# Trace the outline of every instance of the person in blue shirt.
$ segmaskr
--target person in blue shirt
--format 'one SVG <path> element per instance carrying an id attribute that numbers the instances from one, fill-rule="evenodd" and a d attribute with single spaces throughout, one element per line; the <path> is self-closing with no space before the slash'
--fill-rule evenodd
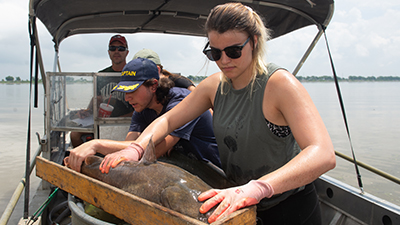
<path id="1" fill-rule="evenodd" d="M 87 156 L 99 153 L 105 155 L 115 152 L 120 151 L 128 151 L 136 154 L 128 159 L 130 160 L 138 160 L 143 156 L 143 152 L 133 151 L 134 147 L 132 143 L 141 133 L 144 129 L 156 119 L 171 109 L 192 92 L 184 88 L 174 87 L 174 83 L 168 78 L 159 78 L 159 73 L 156 64 L 149 59 L 138 58 L 131 61 L 126 65 L 121 73 L 121 79 L 117 86 L 111 92 L 119 91 L 125 93 L 125 99 L 135 110 L 133 114 L 129 131 L 126 137 L 125 141 L 117 141 L 100 139 L 96 139 L 85 143 L 70 151 L 69 161 L 68 163 L 71 168 L 79 172 L 82 162 Z M 211 163 L 221 168 L 218 150 L 212 126 L 212 117 L 210 112 L 206 111 L 196 118 L 181 126 L 174 130 L 160 142 L 156 143 L 156 156 L 159 157 L 165 155 L 170 151 L 180 151 L 186 156 Z M 109 170 L 103 170 L 106 174 Z"/>

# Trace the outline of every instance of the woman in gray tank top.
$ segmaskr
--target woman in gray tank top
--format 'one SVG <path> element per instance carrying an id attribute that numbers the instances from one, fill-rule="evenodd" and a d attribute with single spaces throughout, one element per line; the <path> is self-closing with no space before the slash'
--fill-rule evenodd
<path id="1" fill-rule="evenodd" d="M 223 169 L 235 186 L 219 190 L 213 189 L 201 194 L 198 199 L 205 202 L 200 209 L 201 214 L 209 211 L 212 207 L 218 206 L 207 221 L 213 222 L 243 207 L 257 204 L 257 215 L 259 223 L 278 224 L 320 224 L 321 220 L 317 196 L 312 182 L 324 173 L 336 166 L 335 155 L 331 139 L 317 110 L 306 90 L 294 76 L 279 66 L 265 63 L 263 59 L 268 33 L 260 16 L 250 8 L 240 3 L 228 3 L 214 7 L 209 15 L 205 27 L 209 41 L 202 52 L 212 61 L 215 61 L 221 71 L 202 81 L 193 92 L 174 108 L 151 124 L 136 141 L 138 147 L 146 146 L 151 137 L 156 144 L 174 129 L 195 118 L 210 108 L 214 109 L 213 125 Z"/>

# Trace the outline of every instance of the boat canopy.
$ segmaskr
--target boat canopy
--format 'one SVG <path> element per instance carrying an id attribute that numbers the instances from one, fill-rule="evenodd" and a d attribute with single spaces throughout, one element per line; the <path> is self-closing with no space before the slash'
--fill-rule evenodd
<path id="1" fill-rule="evenodd" d="M 215 6 L 230 1 L 217 0 L 112 0 L 30 0 L 30 18 L 38 18 L 44 25 L 52 36 L 57 49 L 63 39 L 76 34 L 101 33 L 129 33 L 148 32 L 205 36 L 203 28 L 206 19 L 211 9 Z M 259 1 L 245 0 L 240 2 L 251 7 L 265 18 L 265 25 L 272 30 L 272 39 L 300 28 L 311 25 L 317 25 L 320 30 L 327 26 L 333 14 L 333 0 L 263 0 Z"/>

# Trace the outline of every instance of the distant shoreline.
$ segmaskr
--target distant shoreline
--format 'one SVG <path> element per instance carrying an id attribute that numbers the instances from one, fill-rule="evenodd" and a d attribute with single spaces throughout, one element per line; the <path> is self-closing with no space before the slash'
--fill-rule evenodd
<path id="1" fill-rule="evenodd" d="M 400 80 L 400 76 L 381 76 L 377 77 L 371 76 L 367 77 L 357 76 L 349 76 L 349 78 L 344 78 L 338 77 L 338 81 L 341 82 L 399 82 Z M 334 78 L 330 76 L 309 76 L 305 77 L 301 76 L 296 76 L 297 79 L 301 82 L 334 82 Z M 3 79 L 3 80 L 0 81 L 0 84 L 21 84 L 30 83 L 30 81 L 26 80 L 25 81 L 21 80 L 15 81 L 7 81 Z M 186 77 L 188 78 L 194 82 L 199 83 L 206 78 L 208 77 L 206 76 L 196 76 L 190 75 Z M 78 81 L 71 81 L 74 82 L 81 83 L 82 81 L 80 80 Z M 42 83 L 42 79 L 37 82 Z"/>
<path id="2" fill-rule="evenodd" d="M 389 82 L 393 82 L 400 81 L 400 77 L 394 76 L 381 76 L 377 77 L 373 76 L 366 77 L 360 76 L 350 76 L 347 78 L 343 78 L 339 77 L 337 78 L 339 82 Z M 320 77 L 312 76 L 303 77 L 301 76 L 296 76 L 299 81 L 302 82 L 333 82 L 334 78 L 331 76 L 318 76 Z"/>
<path id="3" fill-rule="evenodd" d="M 28 84 L 31 82 L 29 81 L 0 81 L 1 84 Z M 39 83 L 41 83 L 40 81 Z"/>
<path id="4" fill-rule="evenodd" d="M 338 77 L 338 81 L 341 82 L 393 82 L 400 81 L 400 75 L 399 77 L 395 76 L 381 76 L 377 77 L 371 76 L 367 77 L 357 76 L 349 76 L 349 78 L 344 78 Z M 297 79 L 301 82 L 333 82 L 334 78 L 330 76 L 309 76 L 305 77 L 301 76 L 296 76 Z M 195 76 L 189 75 L 188 78 L 193 81 L 197 83 L 201 82 L 202 80 L 206 78 L 206 76 Z"/>

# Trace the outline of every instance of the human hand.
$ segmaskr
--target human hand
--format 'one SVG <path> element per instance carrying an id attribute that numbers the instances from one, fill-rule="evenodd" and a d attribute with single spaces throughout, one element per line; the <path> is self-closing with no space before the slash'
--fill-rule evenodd
<path id="1" fill-rule="evenodd" d="M 100 169 L 102 173 L 108 173 L 110 169 L 110 167 L 115 168 L 120 162 L 125 161 L 138 161 L 141 157 L 142 156 L 144 151 L 142 147 L 138 144 L 133 142 L 126 148 L 116 152 L 106 155 L 102 162 L 101 163 L 99 169 Z"/>
<path id="2" fill-rule="evenodd" d="M 69 156 L 64 159 L 64 165 L 78 172 L 80 172 L 82 163 L 88 156 L 96 154 L 95 145 L 96 144 L 95 140 L 91 140 L 93 141 L 86 142 L 79 146 L 71 150 Z"/>
<path id="3" fill-rule="evenodd" d="M 260 200 L 264 198 L 269 198 L 274 195 L 274 191 L 271 185 L 264 181 L 256 180 L 251 180 L 250 182 L 244 185 L 236 187 L 220 190 L 216 189 L 212 189 L 201 194 L 198 198 L 199 202 L 200 201 L 208 200 L 200 207 L 200 213 L 204 213 L 208 212 L 211 208 L 220 203 L 219 205 L 209 218 L 207 222 L 211 223 L 239 209 L 259 203 Z"/>

